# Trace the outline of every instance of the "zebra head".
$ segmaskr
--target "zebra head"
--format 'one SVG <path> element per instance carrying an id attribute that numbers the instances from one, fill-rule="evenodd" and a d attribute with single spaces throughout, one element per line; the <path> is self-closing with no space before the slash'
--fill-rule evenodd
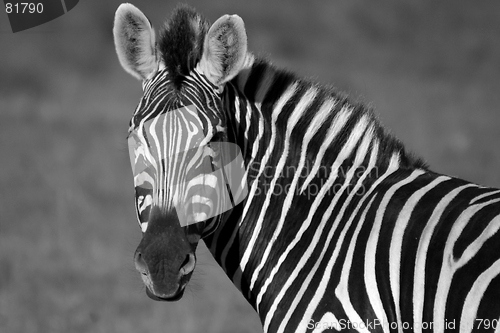
<path id="1" fill-rule="evenodd" d="M 238 199 L 227 183 L 229 178 L 243 180 L 235 173 L 228 172 L 227 165 L 237 163 L 239 151 L 235 145 L 226 144 L 228 140 L 227 116 L 223 108 L 223 92 L 225 84 L 237 75 L 243 66 L 247 55 L 246 35 L 243 22 L 238 16 L 224 15 L 210 27 L 206 21 L 192 9 L 185 6 L 178 7 L 161 32 L 157 42 L 154 29 L 145 15 L 131 4 L 122 4 L 117 10 L 113 30 L 116 49 L 120 63 L 127 72 L 142 81 L 143 96 L 131 119 L 128 140 L 134 178 L 136 211 L 143 235 L 135 254 L 135 264 L 146 286 L 147 295 L 156 300 L 175 300 L 181 297 L 195 267 L 195 249 L 200 238 L 212 232 L 243 194 L 239 190 Z"/>

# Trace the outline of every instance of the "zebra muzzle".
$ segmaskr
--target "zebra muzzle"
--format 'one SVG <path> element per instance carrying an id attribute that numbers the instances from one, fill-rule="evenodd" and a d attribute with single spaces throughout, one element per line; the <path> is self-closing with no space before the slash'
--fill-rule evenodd
<path id="1" fill-rule="evenodd" d="M 152 275 L 143 254 L 139 251 L 137 251 L 134 258 L 136 270 L 141 274 L 141 277 L 146 287 L 146 293 L 151 299 L 159 301 L 176 301 L 182 298 L 185 289 L 195 268 L 196 262 L 196 258 L 194 254 L 188 253 L 176 273 L 165 276 L 156 276 L 156 279 Z M 156 283 L 153 281 L 157 279 Z"/>

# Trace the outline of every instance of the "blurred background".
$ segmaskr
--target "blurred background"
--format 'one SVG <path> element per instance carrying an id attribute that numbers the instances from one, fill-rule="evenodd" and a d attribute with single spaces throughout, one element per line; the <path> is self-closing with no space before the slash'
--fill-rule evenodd
<path id="1" fill-rule="evenodd" d="M 125 139 L 131 115 L 141 96 L 140 84 L 122 70 L 115 55 L 112 34 L 114 12 L 121 1 L 83 0 L 69 13 L 47 24 L 15 34 L 11 32 L 5 11 L 0 17 L 0 333 L 59 332 L 159 332 L 176 333 L 199 332 L 260 332 L 260 324 L 256 315 L 215 262 L 204 246 L 200 248 L 196 272 L 183 299 L 176 303 L 158 303 L 147 298 L 140 277 L 135 273 L 132 257 L 141 235 L 134 213 L 132 178 Z M 238 14 L 245 20 L 250 49 L 273 60 L 277 64 L 320 82 L 331 84 L 374 107 L 383 123 L 412 150 L 429 162 L 433 170 L 467 179 L 485 185 L 500 187 L 500 1 L 410 0 L 274 1 L 188 1 L 212 22 L 224 14 Z M 136 1 L 137 5 L 158 28 L 176 6 L 173 1 Z"/>

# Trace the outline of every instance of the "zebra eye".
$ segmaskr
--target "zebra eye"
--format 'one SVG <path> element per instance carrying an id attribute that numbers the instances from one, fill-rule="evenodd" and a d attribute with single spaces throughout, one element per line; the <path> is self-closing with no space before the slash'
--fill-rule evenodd
<path id="1" fill-rule="evenodd" d="M 221 86 L 220 86 L 216 88 L 215 89 L 216 94 L 221 95 L 223 93 L 224 89 L 224 85 L 223 85 Z"/>

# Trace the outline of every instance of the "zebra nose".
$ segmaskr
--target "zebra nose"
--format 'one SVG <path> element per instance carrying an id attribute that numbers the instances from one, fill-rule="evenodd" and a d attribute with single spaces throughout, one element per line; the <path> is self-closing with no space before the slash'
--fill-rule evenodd
<path id="1" fill-rule="evenodd" d="M 188 254 L 185 259 L 181 265 L 180 271 L 181 275 L 187 275 L 193 272 L 193 271 L 195 267 L 196 260 L 194 254 Z"/>
<path id="2" fill-rule="evenodd" d="M 141 254 L 141 252 L 137 251 L 136 252 L 134 258 L 135 266 L 137 271 L 144 275 L 146 275 L 148 274 L 148 270 L 147 265 Z"/>

